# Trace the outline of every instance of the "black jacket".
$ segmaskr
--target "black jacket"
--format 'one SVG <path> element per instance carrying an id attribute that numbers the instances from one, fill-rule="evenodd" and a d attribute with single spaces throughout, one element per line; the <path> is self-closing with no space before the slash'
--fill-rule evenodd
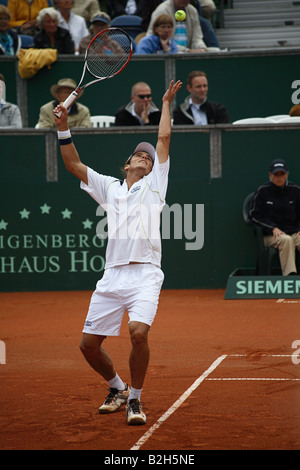
<path id="1" fill-rule="evenodd" d="M 207 101 L 201 106 L 201 110 L 205 112 L 207 116 L 207 120 L 208 124 L 213 124 L 230 123 L 230 119 L 226 109 L 223 105 L 213 102 Z M 194 125 L 194 120 L 193 116 L 189 102 L 189 95 L 183 103 L 175 108 L 173 114 L 173 125 L 187 125 L 185 124 Z"/>
<path id="2" fill-rule="evenodd" d="M 74 43 L 70 34 L 68 30 L 58 26 L 55 38 L 54 48 L 58 50 L 58 54 L 74 54 Z M 50 39 L 44 30 L 41 30 L 34 38 L 34 48 L 40 49 L 53 48 L 51 44 Z"/>
<path id="3" fill-rule="evenodd" d="M 118 109 L 115 115 L 115 126 L 140 126 L 140 122 L 136 117 L 132 115 L 133 102 L 131 102 L 125 106 Z M 161 110 L 158 109 L 156 105 L 152 101 L 149 116 L 149 125 L 158 125 L 160 121 L 161 114 Z"/>
<path id="4" fill-rule="evenodd" d="M 268 182 L 258 188 L 255 194 L 249 214 L 250 221 L 262 227 L 264 235 L 268 235 L 272 234 L 272 230 L 276 227 L 289 235 L 300 231 L 300 187 L 292 182 L 287 182 L 283 189 L 275 185 L 271 182 Z"/>

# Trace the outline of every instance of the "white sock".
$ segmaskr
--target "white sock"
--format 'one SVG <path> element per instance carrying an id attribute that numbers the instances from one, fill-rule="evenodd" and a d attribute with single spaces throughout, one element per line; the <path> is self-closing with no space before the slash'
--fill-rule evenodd
<path id="1" fill-rule="evenodd" d="M 142 390 L 143 389 L 136 389 L 132 387 L 131 388 L 130 394 L 128 400 L 128 401 L 132 399 L 138 399 L 140 402 L 140 398 Z"/>
<path id="2" fill-rule="evenodd" d="M 108 381 L 110 388 L 114 388 L 119 390 L 123 390 L 125 389 L 125 385 L 123 381 L 120 378 L 117 373 L 116 373 L 115 377 L 112 379 Z"/>

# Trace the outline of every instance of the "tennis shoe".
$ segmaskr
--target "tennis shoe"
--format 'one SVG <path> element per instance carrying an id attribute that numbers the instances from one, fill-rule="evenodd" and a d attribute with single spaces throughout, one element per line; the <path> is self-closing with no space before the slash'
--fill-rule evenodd
<path id="1" fill-rule="evenodd" d="M 146 416 L 142 409 L 141 402 L 137 399 L 132 399 L 128 402 L 126 412 L 127 419 L 127 423 L 130 425 L 141 425 L 146 424 Z"/>
<path id="2" fill-rule="evenodd" d="M 109 388 L 109 393 L 106 398 L 103 404 L 99 408 L 99 413 L 102 414 L 106 414 L 113 413 L 119 410 L 120 410 L 121 406 L 126 404 L 130 393 L 129 385 L 125 384 L 125 389 L 121 391 L 115 388 Z"/>

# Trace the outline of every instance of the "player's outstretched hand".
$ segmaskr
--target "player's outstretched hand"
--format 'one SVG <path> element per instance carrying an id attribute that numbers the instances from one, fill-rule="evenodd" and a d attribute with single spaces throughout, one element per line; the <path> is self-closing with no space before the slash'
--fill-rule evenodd
<path id="1" fill-rule="evenodd" d="M 162 100 L 163 102 L 166 101 L 170 103 L 171 103 L 176 94 L 180 89 L 182 85 L 182 83 L 179 79 L 175 84 L 173 79 L 170 83 L 168 90 L 165 93 Z"/>
<path id="2" fill-rule="evenodd" d="M 62 103 L 59 103 L 53 110 L 54 118 L 58 128 L 60 131 L 68 130 L 68 125 L 67 121 L 68 117 L 68 112 L 66 108 L 64 107 Z M 58 116 L 59 114 L 59 118 Z"/>

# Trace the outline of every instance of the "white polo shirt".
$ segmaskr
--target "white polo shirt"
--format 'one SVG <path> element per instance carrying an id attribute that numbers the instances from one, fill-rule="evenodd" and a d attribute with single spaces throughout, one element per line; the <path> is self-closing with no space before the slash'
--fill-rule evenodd
<path id="1" fill-rule="evenodd" d="M 74 43 L 76 49 L 79 49 L 79 46 L 81 39 L 89 35 L 89 31 L 86 25 L 85 19 L 82 16 L 74 14 L 72 10 L 70 14 L 69 22 L 66 22 L 66 21 L 59 12 L 61 18 L 59 24 L 59 26 L 69 31 Z"/>
<path id="2" fill-rule="evenodd" d="M 113 177 L 102 175 L 88 167 L 88 184 L 81 182 L 81 187 L 106 210 L 108 223 L 108 241 L 106 253 L 106 268 L 128 264 L 131 262 L 150 263 L 160 267 L 161 257 L 160 215 L 164 206 L 168 183 L 169 159 L 164 164 L 160 164 L 156 153 L 152 171 L 137 182 L 133 184 L 129 190 L 126 181 L 121 181 Z"/>

